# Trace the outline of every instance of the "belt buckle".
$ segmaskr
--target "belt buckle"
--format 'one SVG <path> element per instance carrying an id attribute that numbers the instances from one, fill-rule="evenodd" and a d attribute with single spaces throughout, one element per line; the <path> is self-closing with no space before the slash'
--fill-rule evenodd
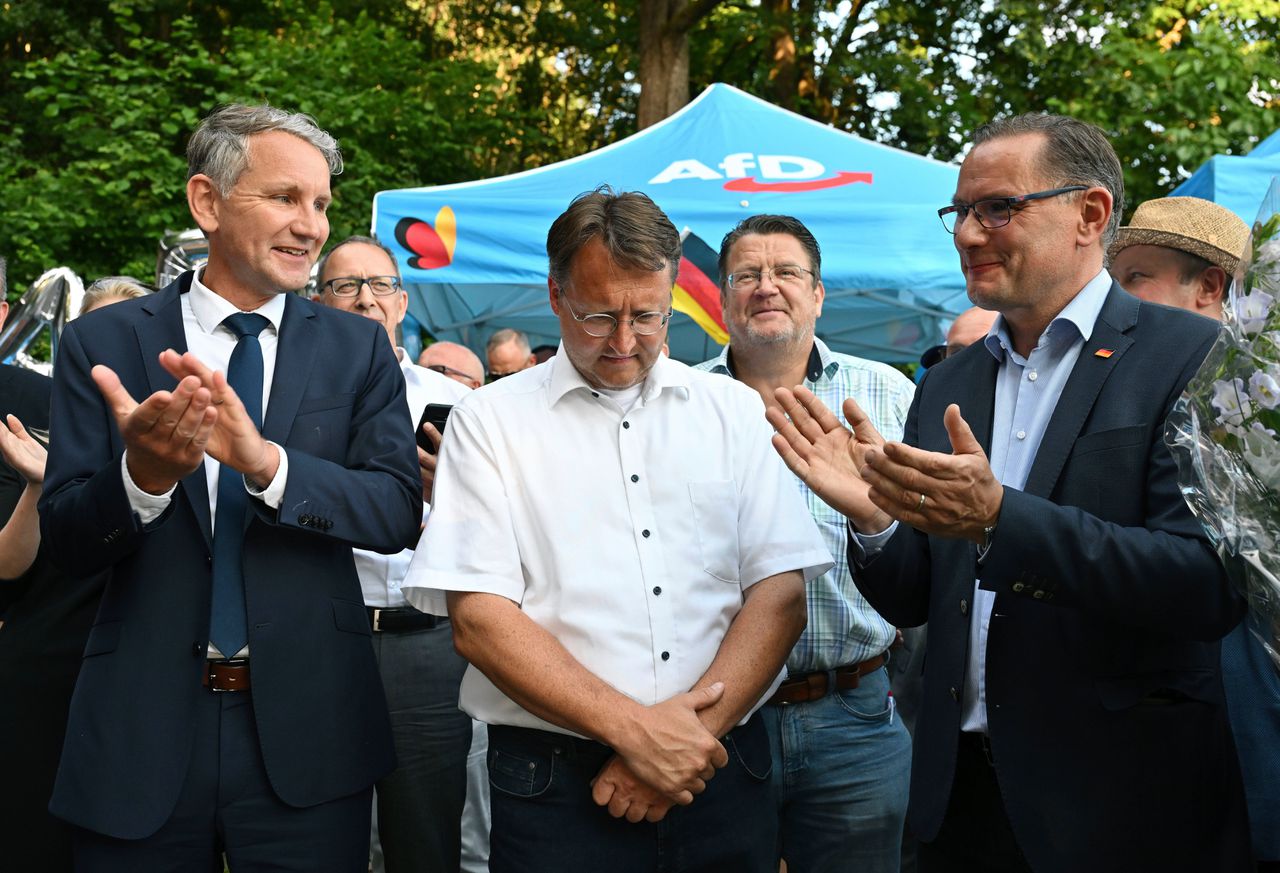
<path id="1" fill-rule="evenodd" d="M 376 633 L 382 632 L 381 621 L 381 615 L 384 610 L 381 608 L 374 608 L 373 613 L 372 630 Z"/>
<path id="2" fill-rule="evenodd" d="M 207 689 L 216 693 L 224 693 L 242 690 L 241 689 L 226 687 L 217 687 L 215 682 L 214 671 L 214 665 L 244 666 L 248 663 L 248 658 L 234 658 L 230 659 L 224 658 L 222 659 L 210 659 L 206 661 L 207 681 Z"/>

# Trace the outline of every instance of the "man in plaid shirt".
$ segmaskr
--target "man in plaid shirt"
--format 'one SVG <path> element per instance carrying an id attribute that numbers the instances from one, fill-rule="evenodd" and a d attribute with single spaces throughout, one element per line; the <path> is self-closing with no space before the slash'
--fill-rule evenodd
<path id="1" fill-rule="evenodd" d="M 911 739 L 895 711 L 885 664 L 896 630 L 869 605 L 855 587 L 849 572 L 846 520 L 797 480 L 835 562 L 833 569 L 807 583 L 808 624 L 787 661 L 790 677 L 762 710 L 770 737 L 779 809 L 780 854 L 791 873 L 844 869 L 870 873 L 898 870 L 910 771 Z M 841 410 L 844 399 L 854 397 L 886 439 L 900 439 L 914 389 L 910 381 L 890 366 L 831 351 L 813 332 L 824 298 L 818 242 L 801 222 L 789 216 L 759 215 L 745 219 L 725 237 L 718 255 L 722 306 L 731 342 L 718 357 L 696 368 L 730 375 L 757 390 L 767 406 L 775 405 L 774 389 L 804 385 L 845 423 Z"/>

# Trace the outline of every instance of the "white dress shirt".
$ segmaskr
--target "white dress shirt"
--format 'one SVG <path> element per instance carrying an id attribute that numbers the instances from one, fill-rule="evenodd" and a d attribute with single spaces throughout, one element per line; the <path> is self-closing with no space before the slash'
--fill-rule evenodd
<path id="1" fill-rule="evenodd" d="M 833 566 L 796 483 L 772 448 L 759 395 L 739 383 L 659 357 L 630 411 L 586 383 L 563 352 L 551 360 L 473 392 L 454 409 L 436 475 L 434 508 L 404 584 L 407 600 L 424 611 L 439 611 L 446 590 L 487 592 L 511 599 L 591 672 L 645 706 L 689 690 L 709 667 L 750 585 L 782 572 L 801 569 L 807 581 Z M 481 721 L 566 732 L 520 708 L 474 667 L 469 667 L 462 684 L 461 707 Z"/>
<path id="2" fill-rule="evenodd" d="M 393 608 L 406 606 L 406 601 L 401 589 L 401 584 L 408 570 L 414 551 L 409 549 L 390 555 L 359 549 L 352 549 L 366 607 Z M 397 348 L 396 353 L 406 381 L 406 398 L 411 419 L 416 426 L 426 405 L 430 403 L 454 404 L 467 395 L 471 390 L 448 377 L 414 364 L 403 348 Z M 424 521 L 429 508 L 424 504 Z"/>
<path id="3" fill-rule="evenodd" d="M 203 285 L 197 271 L 187 293 L 180 295 L 184 333 L 188 349 L 208 368 L 225 372 L 238 340 L 236 334 L 221 323 L 229 316 L 241 311 L 236 306 Z M 259 335 L 263 361 L 263 380 L 262 415 L 265 420 L 273 379 L 279 333 L 285 307 L 284 294 L 276 294 L 253 313 L 266 317 L 270 324 Z M 163 494 L 153 495 L 141 490 L 129 475 L 126 451 L 121 461 L 125 491 L 131 506 L 145 525 L 159 517 L 170 503 L 176 484 Z M 276 475 L 266 489 L 259 491 L 245 481 L 245 485 L 250 494 L 273 508 L 278 508 L 283 499 L 288 473 L 287 454 L 278 444 L 279 465 Z M 216 509 L 220 463 L 207 453 L 204 463 L 212 527 Z M 219 657 L 221 653 L 210 642 L 209 657 Z M 235 656 L 244 657 L 248 654 L 247 644 Z"/>

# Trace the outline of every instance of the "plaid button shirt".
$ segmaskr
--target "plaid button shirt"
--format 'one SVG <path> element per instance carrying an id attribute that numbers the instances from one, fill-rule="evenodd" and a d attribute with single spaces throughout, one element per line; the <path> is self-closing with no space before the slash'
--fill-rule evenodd
<path id="1" fill-rule="evenodd" d="M 831 669 L 871 658 L 886 650 L 894 640 L 895 629 L 870 606 L 854 585 L 849 568 L 846 519 L 828 506 L 802 483 L 795 479 L 836 565 L 831 570 L 807 583 L 808 624 L 786 662 L 793 673 Z M 831 351 L 821 340 L 815 338 L 804 383 L 848 427 L 841 408 L 845 398 L 854 398 L 886 440 L 900 440 L 915 386 L 901 373 L 888 365 Z M 718 357 L 697 365 L 697 369 L 733 376 L 727 345 Z"/>

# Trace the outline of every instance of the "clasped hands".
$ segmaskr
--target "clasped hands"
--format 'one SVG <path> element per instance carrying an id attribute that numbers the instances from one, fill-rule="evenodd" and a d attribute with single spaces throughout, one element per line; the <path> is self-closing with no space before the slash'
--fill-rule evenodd
<path id="1" fill-rule="evenodd" d="M 715 705 L 723 697 L 724 683 L 717 682 L 709 686 L 684 693 L 652 706 L 641 708 L 632 725 L 614 745 L 616 752 L 605 764 L 592 782 L 592 797 L 598 805 L 607 807 L 611 815 L 633 822 L 661 820 L 674 804 L 689 805 L 703 791 L 717 769 L 728 764 L 728 752 L 699 718 L 699 712 Z"/>
<path id="2" fill-rule="evenodd" d="M 1003 487 L 993 474 L 988 459 L 956 404 L 948 405 L 943 420 L 953 452 L 929 452 L 898 442 L 886 442 L 854 399 L 844 400 L 843 412 L 852 429 L 844 427 L 836 416 L 809 390 L 799 387 L 775 391 L 777 406 L 769 406 L 765 416 L 776 431 L 772 443 L 790 470 L 830 506 L 848 517 L 857 531 L 864 534 L 882 533 L 895 519 L 929 534 L 984 543 L 984 529 L 996 524 L 1003 498 Z"/>
<path id="3" fill-rule="evenodd" d="M 95 365 L 90 373 L 115 418 L 127 449 L 129 475 L 138 487 L 150 494 L 163 494 L 202 463 L 206 453 L 244 475 L 257 486 L 266 488 L 279 466 L 279 450 L 263 438 L 222 372 L 209 369 L 193 353 L 180 354 L 169 348 L 159 355 L 160 365 L 179 381 L 173 391 L 157 391 L 138 404 L 124 387 L 114 371 L 103 365 Z"/>

